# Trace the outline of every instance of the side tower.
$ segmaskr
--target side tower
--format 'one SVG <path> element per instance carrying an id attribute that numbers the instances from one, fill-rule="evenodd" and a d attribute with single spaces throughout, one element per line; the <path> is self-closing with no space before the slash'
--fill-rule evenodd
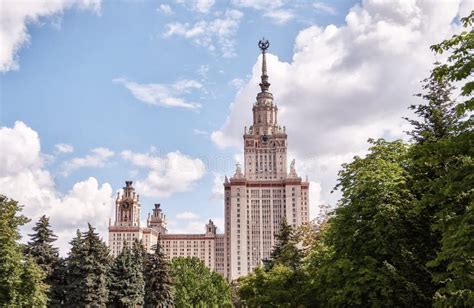
<path id="1" fill-rule="evenodd" d="M 140 207 L 139 196 L 135 191 L 132 181 L 126 181 L 122 194 L 118 193 L 115 204 L 115 219 L 113 224 L 109 223 L 109 247 L 113 256 L 117 256 L 122 250 L 124 244 L 131 246 L 134 240 L 143 240 L 143 231 L 140 227 Z M 148 247 L 147 243 L 144 244 Z"/>
<path id="2" fill-rule="evenodd" d="M 262 52 L 262 71 L 260 89 L 252 109 L 253 117 L 253 122 L 249 129 L 245 128 L 243 137 L 244 145 L 244 171 L 237 163 L 235 174 L 229 179 L 225 178 L 224 186 L 225 226 L 225 276 L 230 279 L 234 279 L 249 273 L 265 259 L 269 257 L 272 249 L 275 244 L 275 236 L 279 231 L 282 220 L 286 219 L 288 223 L 295 227 L 307 222 L 309 215 L 309 183 L 301 179 L 297 174 L 294 159 L 291 163 L 289 174 L 287 170 L 287 138 L 285 127 L 281 127 L 277 122 L 278 109 L 269 90 L 270 86 L 266 60 L 266 52 L 269 47 L 269 42 L 263 38 L 258 45 Z"/>

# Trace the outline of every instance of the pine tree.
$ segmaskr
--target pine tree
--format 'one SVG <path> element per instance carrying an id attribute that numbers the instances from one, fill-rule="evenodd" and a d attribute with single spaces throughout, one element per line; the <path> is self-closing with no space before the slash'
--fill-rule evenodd
<path id="1" fill-rule="evenodd" d="M 132 307 L 143 304 L 145 283 L 143 277 L 143 268 L 142 259 L 140 255 L 140 250 L 136 245 L 132 251 L 129 249 L 128 244 L 124 241 L 123 249 L 122 251 L 113 262 L 109 274 L 109 302 L 118 307 Z"/>
<path id="2" fill-rule="evenodd" d="M 170 269 L 170 265 L 166 258 L 165 254 L 163 253 L 159 237 L 153 254 L 148 254 L 145 264 L 145 307 L 169 307 L 173 305 L 174 299 Z"/>
<path id="3" fill-rule="evenodd" d="M 276 263 L 288 266 L 296 270 L 300 265 L 302 257 L 302 252 L 297 246 L 298 241 L 296 237 L 295 233 L 292 227 L 287 222 L 284 218 L 281 224 L 280 230 L 276 236 L 276 244 L 272 250 L 270 260 L 266 260 L 266 269 L 271 269 Z"/>
<path id="4" fill-rule="evenodd" d="M 55 267 L 59 260 L 59 255 L 58 248 L 54 247 L 52 244 L 57 238 L 51 229 L 49 218 L 43 215 L 32 229 L 36 232 L 28 235 L 31 237 L 31 241 L 26 245 L 25 252 L 29 255 L 34 258 L 35 262 L 42 268 L 46 275 L 46 283 L 51 284 L 51 278 Z"/>

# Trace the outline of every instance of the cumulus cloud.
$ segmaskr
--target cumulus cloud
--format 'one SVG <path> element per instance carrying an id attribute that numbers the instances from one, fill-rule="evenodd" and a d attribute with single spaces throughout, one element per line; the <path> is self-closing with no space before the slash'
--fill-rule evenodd
<path id="1" fill-rule="evenodd" d="M 61 143 L 55 145 L 55 148 L 58 153 L 72 153 L 74 150 L 73 146 L 69 144 Z"/>
<path id="2" fill-rule="evenodd" d="M 200 46 L 207 47 L 211 52 L 215 52 L 218 48 L 223 57 L 231 57 L 235 56 L 235 35 L 239 27 L 240 21 L 243 15 L 239 10 L 227 10 L 222 17 L 208 21 L 204 19 L 193 24 L 177 22 L 167 24 L 164 37 L 169 38 L 167 37 L 177 36 L 192 40 L 196 44 Z"/>
<path id="3" fill-rule="evenodd" d="M 59 236 L 57 244 L 63 254 L 69 249 L 68 243 L 74 235 L 76 228 L 84 230 L 89 222 L 97 229 L 105 239 L 108 218 L 112 216 L 113 207 L 112 190 L 111 186 L 107 183 L 100 185 L 96 179 L 92 177 L 73 185 L 72 189 L 65 196 L 57 191 L 52 176 L 45 167 L 41 152 L 40 139 L 37 133 L 21 121 L 17 121 L 13 128 L 5 127 L 0 128 L 0 183 L 0 193 L 16 200 L 25 206 L 22 213 L 33 220 L 23 228 L 23 235 L 31 233 L 31 228 L 41 215 L 51 216 L 51 223 L 55 232 Z"/>
<path id="4" fill-rule="evenodd" d="M 97 14 L 100 12 L 101 0 L 58 0 L 54 1 L 44 0 L 37 1 L 3 1 L 1 7 L 2 11 L 0 21 L 0 41 L 2 46 L 0 49 L 0 72 L 6 72 L 12 70 L 16 70 L 19 68 L 18 57 L 18 52 L 21 48 L 29 43 L 31 38 L 28 32 L 28 27 L 32 24 L 37 24 L 45 18 L 62 14 L 64 10 L 74 7 L 87 10 L 91 10 Z"/>
<path id="5" fill-rule="evenodd" d="M 368 0 L 359 5 L 355 5 L 348 13 L 342 26 L 330 25 L 324 28 L 313 25 L 301 31 L 295 39 L 293 59 L 289 64 L 268 53 L 267 59 L 271 85 L 270 91 L 274 93 L 275 101 L 279 108 L 279 123 L 287 127 L 289 149 L 300 162 L 310 161 L 308 172 L 310 180 L 321 184 L 321 199 L 334 204 L 336 197 L 329 193 L 334 186 L 340 163 L 351 159 L 353 155 L 363 153 L 367 147 L 366 140 L 370 137 L 402 138 L 407 125 L 401 116 L 409 115 L 408 106 L 417 100 L 412 94 L 420 91 L 419 81 L 428 75 L 435 58 L 429 49 L 430 45 L 449 37 L 460 28 L 452 22 L 456 17 L 466 15 L 464 0 L 443 1 L 434 5 L 429 1 L 384 1 Z M 252 98 L 258 92 L 261 56 L 252 69 L 252 78 L 239 90 L 230 106 L 229 116 L 221 128 L 210 135 L 218 147 L 241 146 L 242 127 L 251 123 Z"/>
<path id="6" fill-rule="evenodd" d="M 181 96 L 188 94 L 193 90 L 194 90 L 203 88 L 202 84 L 194 80 L 181 80 L 170 85 L 154 83 L 146 84 L 141 84 L 122 78 L 117 78 L 113 80 L 113 82 L 120 84 L 129 90 L 135 98 L 147 104 L 168 107 L 178 107 L 190 109 L 197 109 L 202 107 L 201 104 L 188 101 Z"/>
<path id="7" fill-rule="evenodd" d="M 148 173 L 146 177 L 136 182 L 136 188 L 142 195 L 152 197 L 167 197 L 175 193 L 180 192 L 189 191 L 194 188 L 194 184 L 205 174 L 205 166 L 202 160 L 188 156 L 177 151 L 168 153 L 165 155 L 160 155 L 156 153 L 155 149 L 151 149 L 148 153 L 138 153 L 127 150 L 121 153 L 122 158 L 128 161 L 134 166 L 147 169 Z"/>
<path id="8" fill-rule="evenodd" d="M 71 173 L 81 168 L 87 167 L 91 167 L 100 168 L 105 166 L 111 157 L 113 157 L 115 153 L 109 149 L 102 147 L 101 147 L 90 150 L 91 153 L 83 157 L 77 157 L 67 161 L 63 163 L 62 168 L 62 175 L 67 176 Z"/>
<path id="9" fill-rule="evenodd" d="M 225 180 L 224 175 L 218 173 L 214 173 L 214 177 L 212 189 L 211 199 L 223 200 L 224 196 L 224 189 L 223 185 L 224 181 Z"/>

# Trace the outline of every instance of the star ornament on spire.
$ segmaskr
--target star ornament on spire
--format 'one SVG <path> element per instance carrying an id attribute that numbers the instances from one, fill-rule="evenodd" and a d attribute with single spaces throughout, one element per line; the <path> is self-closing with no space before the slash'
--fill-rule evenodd
<path id="1" fill-rule="evenodd" d="M 268 40 L 267 41 L 264 37 L 258 42 L 258 46 L 262 51 L 264 54 L 268 48 L 269 48 L 270 44 Z"/>

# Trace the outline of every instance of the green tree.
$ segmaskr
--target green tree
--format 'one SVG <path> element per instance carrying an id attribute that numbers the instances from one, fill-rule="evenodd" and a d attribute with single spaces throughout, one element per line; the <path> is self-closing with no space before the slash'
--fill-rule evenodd
<path id="1" fill-rule="evenodd" d="M 312 261 L 316 262 L 315 278 L 310 288 L 316 292 L 313 298 L 323 306 L 425 306 L 430 304 L 431 299 L 424 294 L 422 286 L 427 276 L 425 268 L 413 251 L 412 243 L 412 218 L 410 214 L 413 198 L 408 184 L 410 176 L 406 169 L 408 148 L 402 141 L 388 142 L 383 140 L 371 141 L 373 145 L 365 158 L 355 157 L 353 162 L 344 165 L 340 173 L 337 187 L 342 193 L 341 200 L 324 238 L 324 243 L 319 245 Z"/>
<path id="2" fill-rule="evenodd" d="M 215 277 L 213 280 L 213 275 L 211 272 L 199 258 L 195 257 L 188 258 L 179 257 L 173 259 L 171 264 L 172 272 L 172 276 L 174 281 L 175 293 L 175 305 L 178 307 L 200 307 L 216 305 L 222 305 L 230 303 L 231 299 L 230 288 L 226 282 L 225 285 L 225 289 L 222 285 L 223 281 L 219 281 L 218 285 L 215 285 Z M 224 293 L 224 295 L 218 297 L 216 293 Z"/>
<path id="3" fill-rule="evenodd" d="M 22 248 L 17 241 L 21 239 L 19 228 L 29 221 L 26 217 L 20 214 L 22 206 L 18 205 L 18 202 L 8 198 L 4 195 L 0 195 L 0 306 L 13 307 L 31 306 L 38 307 L 45 307 L 47 300 L 46 294 L 48 287 L 44 282 L 45 274 L 37 264 L 30 258 L 24 257 Z"/>
<path id="4" fill-rule="evenodd" d="M 116 307 L 134 307 L 137 305 L 143 305 L 144 295 L 144 283 L 142 258 L 138 252 L 140 251 L 138 247 L 134 247 L 133 252 L 129 249 L 128 245 L 125 241 L 122 251 L 113 262 L 109 272 L 109 302 L 113 304 Z"/>
<path id="5" fill-rule="evenodd" d="M 79 307 L 104 307 L 108 301 L 107 274 L 110 264 L 110 259 L 108 249 L 106 245 L 100 238 L 92 226 L 88 223 L 88 231 L 81 233 L 78 229 L 76 237 L 71 242 L 72 247 L 66 261 L 67 283 L 67 305 Z"/>
<path id="6" fill-rule="evenodd" d="M 84 304 L 82 304 L 82 286 L 84 279 L 84 273 L 82 270 L 84 259 L 84 254 L 82 234 L 79 229 L 76 232 L 76 236 L 70 241 L 71 248 L 65 261 L 65 279 L 66 283 L 63 291 L 67 295 L 63 298 L 65 306 L 72 306 L 76 305 L 80 306 Z M 58 307 L 63 304 L 62 300 L 60 298 Z M 58 290 L 59 294 L 61 294 L 61 290 Z"/>
<path id="7" fill-rule="evenodd" d="M 45 282 L 46 277 L 45 273 L 39 265 L 35 261 L 33 258 L 27 256 L 25 261 L 23 263 L 21 277 L 20 275 L 21 282 L 19 287 L 21 295 L 22 295 L 18 304 L 19 307 L 46 307 L 48 300 L 47 294 L 49 287 Z"/>
<path id="8" fill-rule="evenodd" d="M 254 271 L 246 276 L 240 278 L 238 282 L 239 284 L 238 294 L 243 304 L 252 307 L 297 307 L 302 305 L 304 297 L 307 280 L 302 271 L 295 271 L 292 267 L 280 263 L 276 263 L 269 269 L 265 269 L 261 267 L 257 267 Z"/>
<path id="9" fill-rule="evenodd" d="M 467 98 L 457 105 L 441 95 L 435 95 L 431 97 L 424 97 L 428 102 L 424 105 L 417 106 L 417 112 L 423 108 L 431 112 L 438 111 L 449 130 L 424 142 L 418 140 L 412 149 L 412 163 L 411 170 L 414 180 L 413 188 L 417 196 L 416 210 L 420 215 L 420 219 L 425 222 L 422 229 L 430 238 L 422 237 L 421 245 L 427 248 L 424 252 L 435 283 L 434 304 L 438 306 L 474 306 L 474 300 L 474 200 L 473 195 L 474 179 L 473 148 L 472 111 L 474 107 L 472 93 L 474 86 L 472 79 L 472 71 L 474 67 L 474 33 L 472 27 L 474 11 L 462 21 L 467 30 L 431 47 L 436 53 L 449 52 L 448 61 L 444 64 L 437 64 L 430 78 L 430 83 L 439 84 L 446 84 L 453 81 L 461 85 L 461 97 Z M 437 122 L 426 114 L 420 114 L 423 122 L 433 126 Z M 425 128 L 417 131 L 419 127 L 415 126 L 414 135 L 432 134 L 433 130 Z M 446 110 L 441 110 L 440 105 L 446 106 Z M 439 104 L 434 104 L 434 100 L 440 100 Z"/>
<path id="10" fill-rule="evenodd" d="M 159 238 L 158 240 L 153 254 L 147 254 L 147 258 L 144 265 L 145 287 L 145 307 L 169 307 L 173 305 L 174 299 L 174 293 L 172 285 L 171 270 L 170 265 L 162 249 Z"/>
<path id="11" fill-rule="evenodd" d="M 26 245 L 25 252 L 29 255 L 33 257 L 35 261 L 42 269 L 48 277 L 47 281 L 49 284 L 49 278 L 52 274 L 55 267 L 59 259 L 58 249 L 51 244 L 58 238 L 54 234 L 52 230 L 49 222 L 49 218 L 43 215 L 36 224 L 33 228 L 34 233 L 28 235 L 31 237 L 31 241 Z"/>
<path id="12" fill-rule="evenodd" d="M 290 267 L 295 270 L 299 267 L 301 262 L 302 256 L 302 252 L 297 246 L 298 242 L 298 238 L 292 227 L 287 222 L 284 218 L 281 223 L 280 230 L 276 236 L 275 235 L 276 244 L 271 253 L 270 259 L 265 262 L 268 269 L 272 268 L 276 264 L 282 264 Z"/>

